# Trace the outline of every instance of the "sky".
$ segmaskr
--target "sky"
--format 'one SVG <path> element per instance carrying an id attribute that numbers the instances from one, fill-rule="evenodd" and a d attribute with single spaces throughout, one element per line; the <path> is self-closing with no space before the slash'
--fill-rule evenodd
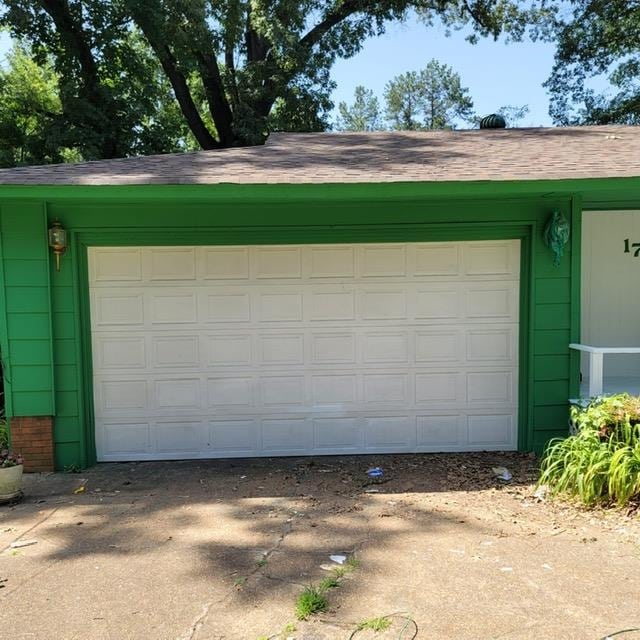
<path id="1" fill-rule="evenodd" d="M 407 24 L 391 24 L 384 35 L 369 39 L 359 54 L 352 58 L 337 61 L 331 75 L 338 85 L 332 96 L 336 105 L 341 101 L 352 103 L 355 86 L 360 84 L 374 91 L 381 103 L 385 84 L 395 76 L 405 72 L 423 68 L 433 58 L 452 67 L 461 77 L 462 85 L 468 88 L 478 115 L 487 115 L 506 105 L 529 106 L 529 112 L 517 126 L 552 126 L 548 112 L 549 98 L 542 84 L 549 76 L 553 64 L 554 44 L 529 42 L 506 44 L 485 39 L 474 45 L 467 42 L 462 32 L 454 32 L 449 38 L 445 34 L 445 29 L 440 26 L 428 27 L 413 20 Z"/>

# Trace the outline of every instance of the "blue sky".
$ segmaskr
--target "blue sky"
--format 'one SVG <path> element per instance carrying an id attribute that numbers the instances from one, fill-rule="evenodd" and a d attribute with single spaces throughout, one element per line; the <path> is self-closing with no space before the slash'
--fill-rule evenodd
<path id="1" fill-rule="evenodd" d="M 455 32 L 448 38 L 442 26 L 427 27 L 414 20 L 404 24 L 391 24 L 384 35 L 368 40 L 360 53 L 351 59 L 337 61 L 331 73 L 337 85 L 333 98 L 336 105 L 341 101 L 352 103 L 355 86 L 361 84 L 374 91 L 382 102 L 385 84 L 393 77 L 407 71 L 422 69 L 431 58 L 450 65 L 461 77 L 463 86 L 468 87 L 477 113 L 484 115 L 493 112 L 504 105 L 529 106 L 530 112 L 518 126 L 550 126 L 552 122 L 548 114 L 548 95 L 542 85 L 549 75 L 553 64 L 554 44 L 528 42 L 507 44 L 486 39 L 475 45 L 466 42 L 462 32 Z"/>

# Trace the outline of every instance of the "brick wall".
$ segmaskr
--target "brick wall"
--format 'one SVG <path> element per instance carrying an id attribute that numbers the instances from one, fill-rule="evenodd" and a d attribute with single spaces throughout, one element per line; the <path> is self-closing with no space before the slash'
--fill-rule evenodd
<path id="1" fill-rule="evenodd" d="M 49 416 L 39 416 L 37 417 L 13 417 L 10 421 L 11 445 L 14 452 L 22 454 L 25 460 L 25 472 L 42 472 L 54 470 L 53 449 L 53 419 Z"/>

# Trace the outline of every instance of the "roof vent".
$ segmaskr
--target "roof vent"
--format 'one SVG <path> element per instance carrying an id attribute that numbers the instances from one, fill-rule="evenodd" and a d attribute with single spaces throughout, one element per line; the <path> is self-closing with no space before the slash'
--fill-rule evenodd
<path id="1" fill-rule="evenodd" d="M 506 128 L 506 121 L 504 117 L 498 114 L 493 113 L 484 117 L 480 120 L 480 129 L 502 129 Z"/>

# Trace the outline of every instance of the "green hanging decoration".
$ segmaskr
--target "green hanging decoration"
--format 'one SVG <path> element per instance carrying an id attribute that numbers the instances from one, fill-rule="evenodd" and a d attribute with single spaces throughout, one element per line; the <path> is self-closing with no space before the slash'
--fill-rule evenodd
<path id="1" fill-rule="evenodd" d="M 570 225 L 568 221 L 561 212 L 555 210 L 552 214 L 545 226 L 543 233 L 543 238 L 546 245 L 550 248 L 554 255 L 553 266 L 559 266 L 561 258 L 564 253 L 564 249 L 569 240 L 570 234 Z"/>

